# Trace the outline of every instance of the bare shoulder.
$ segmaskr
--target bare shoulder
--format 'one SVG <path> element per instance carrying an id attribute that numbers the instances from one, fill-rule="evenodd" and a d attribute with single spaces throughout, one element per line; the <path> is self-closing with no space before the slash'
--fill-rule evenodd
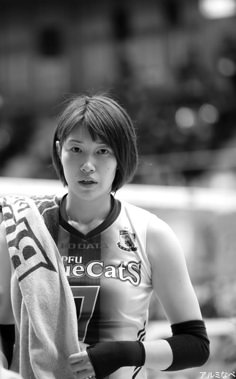
<path id="1" fill-rule="evenodd" d="M 182 248 L 178 239 L 175 233 L 171 227 L 166 222 L 154 215 L 152 215 L 151 219 L 148 226 L 147 235 L 147 251 L 152 261 L 153 260 L 169 260 L 170 258 L 174 259 L 178 259 L 182 256 L 184 259 Z"/>
<path id="2" fill-rule="evenodd" d="M 159 243 L 163 242 L 165 243 L 169 241 L 170 240 L 174 240 L 174 242 L 178 242 L 177 237 L 173 230 L 167 222 L 163 220 L 156 216 L 157 215 L 152 214 L 149 223 L 147 232 L 150 239 L 154 241 L 158 239 Z"/>

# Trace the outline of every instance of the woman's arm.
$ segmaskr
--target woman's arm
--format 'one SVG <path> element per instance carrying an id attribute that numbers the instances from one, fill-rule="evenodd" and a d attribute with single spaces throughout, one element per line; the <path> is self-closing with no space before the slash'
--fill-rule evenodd
<path id="1" fill-rule="evenodd" d="M 178 240 L 170 227 L 164 222 L 154 216 L 149 226 L 147 238 L 147 250 L 151 265 L 152 271 L 152 281 L 154 290 L 164 309 L 167 318 L 172 326 L 173 338 L 160 340 L 144 342 L 146 354 L 146 366 L 154 369 L 165 370 L 171 367 L 174 362 L 175 367 L 181 367 L 182 362 L 176 362 L 179 356 L 185 356 L 189 362 L 186 362 L 186 368 L 196 365 L 202 365 L 200 361 L 208 358 L 209 351 L 207 351 L 208 342 L 205 334 L 205 330 L 198 301 L 189 277 L 184 255 Z M 200 356 L 199 351 L 203 342 L 203 357 Z M 185 350 L 187 345 L 190 345 L 190 352 Z"/>

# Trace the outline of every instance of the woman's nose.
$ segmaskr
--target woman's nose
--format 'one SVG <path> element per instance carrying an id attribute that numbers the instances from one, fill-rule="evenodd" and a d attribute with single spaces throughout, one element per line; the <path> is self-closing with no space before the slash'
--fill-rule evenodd
<path id="1" fill-rule="evenodd" d="M 92 164 L 91 160 L 88 160 L 82 164 L 80 168 L 80 170 L 84 173 L 88 174 L 93 172 L 95 171 L 95 167 L 93 163 Z"/>

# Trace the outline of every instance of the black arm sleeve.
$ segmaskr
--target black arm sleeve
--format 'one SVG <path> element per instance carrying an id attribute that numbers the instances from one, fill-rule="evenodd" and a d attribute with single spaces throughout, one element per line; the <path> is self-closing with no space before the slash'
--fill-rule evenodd
<path id="1" fill-rule="evenodd" d="M 145 362 L 145 350 L 142 342 L 138 341 L 112 341 L 110 342 L 101 342 L 91 346 L 87 347 L 87 352 L 94 369 L 97 379 L 102 379 L 108 376 L 117 370 L 121 367 L 128 366 L 143 366 Z"/>
<path id="2" fill-rule="evenodd" d="M 13 348 L 15 340 L 15 326 L 12 324 L 7 325 L 0 324 L 0 335 L 1 339 L 2 351 L 6 358 L 8 362 L 8 366 L 10 366 L 12 360 L 13 352 Z"/>
<path id="3" fill-rule="evenodd" d="M 173 361 L 171 365 L 167 369 L 162 371 L 174 371 L 189 368 L 202 366 L 208 359 L 210 354 L 209 349 L 209 341 L 206 330 L 204 322 L 201 320 L 193 320 L 189 321 L 171 325 L 172 332 L 173 336 L 165 339 L 169 343 L 173 353 Z"/>

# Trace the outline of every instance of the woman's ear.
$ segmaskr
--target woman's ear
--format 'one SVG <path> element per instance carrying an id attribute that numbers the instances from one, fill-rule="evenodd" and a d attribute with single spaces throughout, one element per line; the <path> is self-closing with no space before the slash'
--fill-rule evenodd
<path id="1" fill-rule="evenodd" d="M 57 153 L 60 159 L 61 152 L 61 149 L 60 142 L 58 139 L 56 142 L 56 147 Z"/>

